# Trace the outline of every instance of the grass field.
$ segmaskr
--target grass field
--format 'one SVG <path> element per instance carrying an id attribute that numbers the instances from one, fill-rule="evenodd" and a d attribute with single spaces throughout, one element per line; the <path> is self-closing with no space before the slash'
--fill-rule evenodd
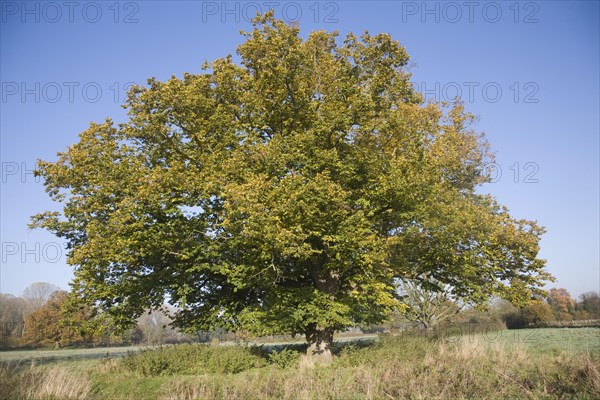
<path id="1" fill-rule="evenodd" d="M 466 398 L 600 399 L 600 328 L 546 328 L 467 335 L 459 337 L 434 338 L 412 335 L 382 338 L 375 342 L 357 345 L 350 343 L 338 344 L 336 358 L 331 365 L 316 366 L 295 351 L 269 352 L 282 346 L 258 347 L 185 345 L 140 352 L 123 357 L 127 349 L 117 348 L 107 357 L 104 349 L 70 350 L 1 353 L 0 374 L 0 398 L 5 399 L 218 399 L 428 399 Z M 32 358 L 50 362 L 32 364 Z M 55 357 L 47 359 L 49 353 L 56 353 Z"/>
<path id="2" fill-rule="evenodd" d="M 541 328 L 539 329 L 525 329 L 505 330 L 487 333 L 488 334 L 464 335 L 459 339 L 448 338 L 448 340 L 476 341 L 489 346 L 500 345 L 507 348 L 514 347 L 526 349 L 531 352 L 545 353 L 562 351 L 571 353 L 588 352 L 600 352 L 600 328 Z"/>
<path id="3" fill-rule="evenodd" d="M 6 351 L 0 352 L 0 362 L 34 361 L 41 362 L 45 362 L 62 361 L 84 359 L 114 358 L 124 356 L 131 352 L 135 352 L 148 347 L 138 346 L 129 346 L 125 347 L 103 347 L 79 349 L 55 349 L 33 350 L 26 350 Z"/>

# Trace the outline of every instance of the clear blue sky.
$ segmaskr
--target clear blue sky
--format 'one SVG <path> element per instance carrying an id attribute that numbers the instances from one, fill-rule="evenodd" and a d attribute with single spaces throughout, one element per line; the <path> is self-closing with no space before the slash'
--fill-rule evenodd
<path id="1" fill-rule="evenodd" d="M 349 32 L 389 32 L 406 47 L 413 60 L 413 81 L 428 92 L 428 98 L 449 99 L 460 92 L 469 110 L 481 117 L 477 128 L 485 132 L 495 151 L 502 175 L 483 189 L 493 194 L 518 217 L 538 220 L 549 231 L 543 238 L 541 256 L 548 260 L 548 269 L 558 280 L 550 286 L 565 287 L 574 295 L 600 288 L 599 255 L 599 3 L 594 1 L 570 2 L 437 2 L 365 1 L 331 2 L 299 1 L 295 2 L 273 2 L 276 16 L 293 22 L 299 16 L 303 34 L 315 29 L 337 30 L 343 35 Z M 72 273 L 57 239 L 43 231 L 29 231 L 26 226 L 32 214 L 55 207 L 29 172 L 38 158 L 55 161 L 57 153 L 76 141 L 78 135 L 92 121 L 103 121 L 107 116 L 121 122 L 126 116 L 120 105 L 128 82 L 144 83 L 149 76 L 164 79 L 187 72 L 199 72 L 202 62 L 233 53 L 242 39 L 238 30 L 251 28 L 247 21 L 258 7 L 266 12 L 270 3 L 178 1 L 84 2 L 29 2 L 1 0 L 0 4 L 1 54 L 1 155 L 2 163 L 1 228 L 2 256 L 0 292 L 18 295 L 33 281 L 47 281 L 66 289 Z"/>

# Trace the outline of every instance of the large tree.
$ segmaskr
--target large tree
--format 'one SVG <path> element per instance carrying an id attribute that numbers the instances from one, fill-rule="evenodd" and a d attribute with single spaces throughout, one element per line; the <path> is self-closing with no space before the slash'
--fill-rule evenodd
<path id="1" fill-rule="evenodd" d="M 49 229 L 69 242 L 69 263 L 75 266 L 74 292 L 83 299 L 101 304 L 120 325 L 130 323 L 147 307 L 161 307 L 165 299 L 179 309 L 174 323 L 191 331 L 219 328 L 251 330 L 257 334 L 280 332 L 306 335 L 310 354 L 329 355 L 334 331 L 360 324 L 380 322 L 401 305 L 394 284 L 396 278 L 418 279 L 422 274 L 452 288 L 457 297 L 479 302 L 496 293 L 513 300 L 527 300 L 545 278 L 544 261 L 537 259 L 539 237 L 543 231 L 535 222 L 514 219 L 490 197 L 475 193 L 476 188 L 486 181 L 480 167 L 492 158 L 483 137 L 469 127 L 473 119 L 460 104 L 426 104 L 409 82 L 408 55 L 388 34 L 349 36 L 339 42 L 336 33 L 313 32 L 303 41 L 297 29 L 267 15 L 255 19 L 255 27 L 238 48 L 239 63 L 230 56 L 205 64 L 203 72 L 161 82 L 151 78 L 146 87 L 135 87 L 128 96 L 129 122 L 116 126 L 110 121 L 93 125 L 55 162 L 39 162 L 39 170 L 51 198 L 64 204 L 63 211 L 38 214 L 31 225 Z"/>

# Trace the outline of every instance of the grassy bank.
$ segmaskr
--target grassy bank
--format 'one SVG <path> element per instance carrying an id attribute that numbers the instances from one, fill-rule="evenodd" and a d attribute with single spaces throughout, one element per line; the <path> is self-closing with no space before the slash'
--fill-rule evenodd
<path id="1" fill-rule="evenodd" d="M 591 399 L 600 398 L 600 330 L 589 328 L 565 329 L 520 330 L 516 340 L 513 331 L 504 331 L 496 335 L 470 335 L 439 339 L 406 335 L 392 338 L 384 338 L 372 344 L 338 346 L 336 360 L 329 366 L 313 366 L 295 350 L 269 351 L 259 347 L 185 345 L 144 352 L 117 359 L 66 361 L 52 364 L 4 363 L 0 370 L 0 398 L 23 399 L 67 399 L 71 398 L 110 399 L 378 399 L 405 398 L 415 399 L 480 398 L 496 399 L 513 398 L 564 398 Z"/>

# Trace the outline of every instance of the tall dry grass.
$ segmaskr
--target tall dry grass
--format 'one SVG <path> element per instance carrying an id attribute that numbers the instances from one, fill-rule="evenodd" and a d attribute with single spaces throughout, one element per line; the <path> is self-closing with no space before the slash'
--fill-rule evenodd
<path id="1" fill-rule="evenodd" d="M 7 399 L 15 400 L 26 399 L 84 399 L 88 398 L 92 387 L 90 380 L 85 376 L 75 373 L 70 369 L 60 365 L 56 365 L 51 367 L 43 367 L 37 366 L 33 363 L 27 366 L 20 364 L 12 363 L 14 364 L 0 364 L 0 399 Z"/>

